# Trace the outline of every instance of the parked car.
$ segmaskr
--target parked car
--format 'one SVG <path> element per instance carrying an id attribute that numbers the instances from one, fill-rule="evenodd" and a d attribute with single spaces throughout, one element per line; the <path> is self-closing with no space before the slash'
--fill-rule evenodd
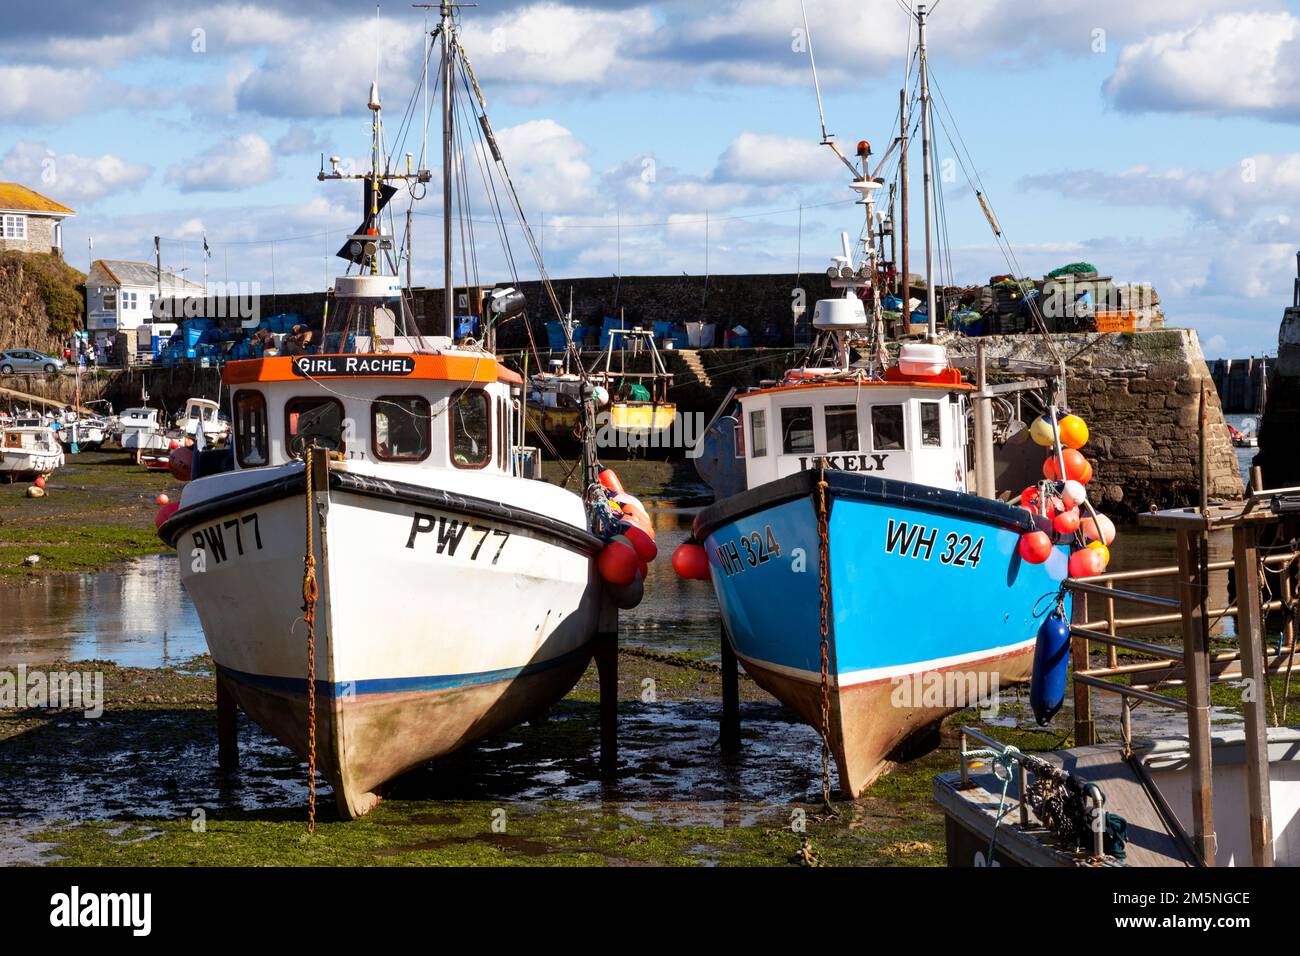
<path id="1" fill-rule="evenodd" d="M 0 374 L 7 375 L 18 373 L 40 372 L 51 373 L 61 371 L 65 365 L 64 360 L 31 350 L 23 349 L 0 351 Z"/>

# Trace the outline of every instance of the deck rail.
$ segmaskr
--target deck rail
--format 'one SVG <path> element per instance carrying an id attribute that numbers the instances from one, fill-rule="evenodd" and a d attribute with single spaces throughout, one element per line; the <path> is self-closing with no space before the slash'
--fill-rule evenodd
<path id="1" fill-rule="evenodd" d="M 1257 469 L 1244 507 L 1218 505 L 1141 515 L 1139 523 L 1176 532 L 1178 564 L 1174 565 L 1106 573 L 1083 580 L 1067 579 L 1064 586 L 1078 599 L 1070 628 L 1076 745 L 1097 743 L 1092 697 L 1093 691 L 1119 695 L 1121 734 L 1126 751 L 1131 750 L 1133 710 L 1142 702 L 1167 707 L 1187 716 L 1191 760 L 1194 845 L 1207 865 L 1214 865 L 1216 846 L 1211 785 L 1210 685 L 1217 682 L 1244 681 L 1243 704 L 1246 727 L 1246 765 L 1253 863 L 1270 867 L 1273 861 L 1267 749 L 1268 705 L 1273 699 L 1270 676 L 1286 673 L 1280 720 L 1275 704 L 1273 717 L 1279 724 L 1286 720 L 1286 697 L 1296 661 L 1297 576 L 1300 553 L 1294 528 L 1275 536 L 1278 543 L 1261 546 L 1261 533 L 1295 517 L 1283 497 L 1294 489 L 1262 490 Z M 1121 632 L 1176 622 L 1182 640 L 1163 646 Z M 1231 532 L 1233 559 L 1209 561 L 1209 533 L 1220 530 Z M 1150 582 L 1173 578 L 1178 595 L 1174 598 L 1116 586 L 1116 582 Z M 1227 577 L 1235 597 L 1222 606 L 1210 606 L 1211 575 Z M 1234 619 L 1236 646 L 1212 647 L 1211 632 L 1218 621 Z M 1281 611 L 1281 640 L 1270 648 L 1265 640 L 1266 614 Z M 1118 602 L 1171 609 L 1162 613 L 1118 615 Z M 1092 644 L 1106 646 L 1105 664 L 1092 664 Z M 1160 692 L 1182 687 L 1183 698 Z"/>

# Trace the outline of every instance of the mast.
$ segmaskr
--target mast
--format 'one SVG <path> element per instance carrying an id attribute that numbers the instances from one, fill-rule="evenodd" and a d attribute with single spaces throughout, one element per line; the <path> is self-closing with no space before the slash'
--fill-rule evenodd
<path id="1" fill-rule="evenodd" d="M 911 317 L 910 296 L 909 215 L 907 158 L 910 145 L 908 135 L 909 122 L 908 113 L 907 90 L 905 86 L 900 92 L 900 163 L 899 174 L 900 178 L 901 232 L 901 273 L 899 285 L 899 294 L 902 300 L 903 333 L 907 334 L 910 330 Z"/>
<path id="2" fill-rule="evenodd" d="M 928 68 L 926 48 L 926 24 L 927 4 L 917 4 L 917 15 L 919 36 L 918 55 L 920 75 L 920 98 L 922 137 L 924 219 L 928 325 L 927 340 L 932 342 L 937 338 L 936 301 L 934 285 L 932 219 L 933 161 L 931 143 L 930 99 L 928 85 Z"/>
<path id="3" fill-rule="evenodd" d="M 452 85 L 454 81 L 453 4 L 450 0 L 443 0 L 440 4 L 442 51 L 442 70 L 443 206 L 444 298 L 444 313 L 445 335 L 455 337 L 452 244 L 452 138 L 453 134 L 452 117 Z"/>

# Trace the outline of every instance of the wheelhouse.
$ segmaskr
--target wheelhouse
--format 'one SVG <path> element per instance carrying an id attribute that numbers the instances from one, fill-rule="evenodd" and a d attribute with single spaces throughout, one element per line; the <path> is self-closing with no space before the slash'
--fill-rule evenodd
<path id="1" fill-rule="evenodd" d="M 183 423 L 188 431 L 193 431 L 199 422 L 203 424 L 205 431 L 210 431 L 219 423 L 219 405 L 214 401 L 206 399 L 190 398 L 187 403 L 181 417 Z"/>
<path id="2" fill-rule="evenodd" d="M 430 353 L 365 355 L 359 354 L 276 357 L 227 363 L 225 380 L 230 392 L 234 468 L 242 470 L 287 464 L 300 458 L 309 443 L 325 447 L 343 460 L 512 475 L 521 473 L 518 451 L 521 378 L 489 355 L 461 349 Z"/>
<path id="3" fill-rule="evenodd" d="M 157 410 L 149 407 L 142 407 L 138 408 L 129 408 L 122 411 L 119 416 L 119 421 L 124 428 L 131 429 L 143 429 L 152 430 L 157 427 Z"/>
<path id="4" fill-rule="evenodd" d="M 967 491 L 966 393 L 971 387 L 958 381 L 915 382 L 811 382 L 760 389 L 739 395 L 743 428 L 737 430 L 737 457 L 745 459 L 746 486 L 751 488 L 800 471 L 822 468 L 866 472 L 883 477 L 954 490 Z"/>

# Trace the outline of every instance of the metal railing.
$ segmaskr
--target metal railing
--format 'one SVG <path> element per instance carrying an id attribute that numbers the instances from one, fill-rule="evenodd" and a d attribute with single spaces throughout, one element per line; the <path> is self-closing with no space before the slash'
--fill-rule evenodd
<path id="1" fill-rule="evenodd" d="M 1068 579 L 1064 586 L 1081 600 L 1070 626 L 1076 745 L 1097 743 L 1091 692 L 1117 693 L 1121 702 L 1120 728 L 1126 752 L 1131 752 L 1133 709 L 1142 702 L 1168 707 L 1186 715 L 1192 785 L 1192 827 L 1195 849 L 1207 865 L 1213 865 L 1216 850 L 1211 783 L 1210 685 L 1217 682 L 1246 681 L 1253 692 L 1242 695 L 1246 735 L 1246 778 L 1253 863 L 1273 865 L 1266 704 L 1272 697 L 1271 676 L 1286 673 L 1282 722 L 1296 656 L 1295 612 L 1300 549 L 1292 532 L 1285 544 L 1261 549 L 1260 532 L 1292 514 L 1285 497 L 1293 489 L 1261 490 L 1257 475 L 1245 507 L 1217 506 L 1159 512 L 1140 516 L 1139 523 L 1176 532 L 1178 561 L 1177 565 L 1103 574 L 1083 580 Z M 1159 644 L 1120 633 L 1176 622 L 1181 640 L 1171 645 Z M 1116 587 L 1117 582 L 1149 582 L 1168 578 L 1177 583 L 1177 598 Z M 1228 575 L 1235 586 L 1235 602 L 1210 605 L 1211 574 Z M 1232 560 L 1209 561 L 1209 533 L 1222 530 L 1232 535 Z M 1227 617 L 1236 621 L 1236 647 L 1211 648 L 1211 630 Z M 1282 611 L 1281 641 L 1270 649 L 1265 640 L 1266 614 Z M 1117 602 L 1163 609 L 1160 613 L 1119 616 Z M 1092 644 L 1106 646 L 1106 664 L 1092 666 Z M 1093 601 L 1103 601 L 1104 616 L 1093 620 Z M 1185 699 L 1159 691 L 1183 687 Z M 1277 597 L 1262 595 L 1272 587 L 1275 578 Z"/>

